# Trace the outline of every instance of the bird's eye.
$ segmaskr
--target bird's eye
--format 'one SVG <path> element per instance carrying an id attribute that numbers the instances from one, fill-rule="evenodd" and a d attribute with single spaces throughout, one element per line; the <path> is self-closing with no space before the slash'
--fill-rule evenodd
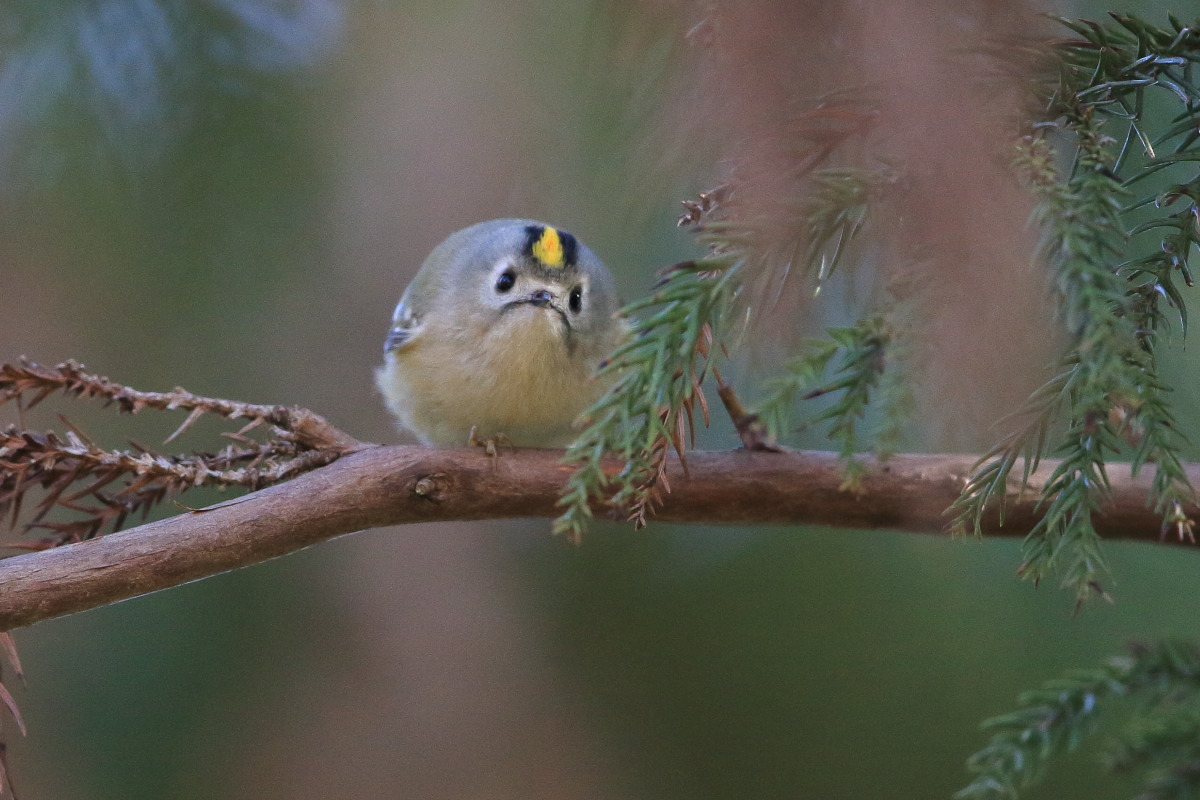
<path id="1" fill-rule="evenodd" d="M 580 313 L 582 306 L 582 298 L 583 290 L 581 286 L 576 286 L 570 291 L 568 302 L 569 308 L 572 313 Z"/>
<path id="2" fill-rule="evenodd" d="M 495 290 L 499 293 L 506 293 L 512 289 L 515 284 L 516 276 L 512 270 L 505 270 L 498 278 L 495 285 Z"/>

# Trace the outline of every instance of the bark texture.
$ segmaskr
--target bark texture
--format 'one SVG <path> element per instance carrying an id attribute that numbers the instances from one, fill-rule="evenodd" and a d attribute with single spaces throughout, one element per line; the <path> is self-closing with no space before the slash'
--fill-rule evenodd
<path id="1" fill-rule="evenodd" d="M 366 448 L 288 482 L 206 508 L 78 544 L 0 560 L 0 632 L 162 589 L 289 553 L 333 537 L 373 527 L 431 521 L 556 516 L 556 503 L 570 470 L 560 463 L 561 451 L 539 450 L 506 451 L 494 459 L 479 451 L 380 446 Z M 899 455 L 869 471 L 860 493 L 845 492 L 836 454 L 806 451 L 776 453 L 739 451 L 691 452 L 685 469 L 675 460 L 667 471 L 671 489 L 655 516 L 659 522 L 733 524 L 805 524 L 944 533 L 948 520 L 944 510 L 955 500 L 976 457 L 971 455 Z M 1162 541 L 1159 519 L 1144 505 L 1152 469 L 1133 479 L 1127 467 L 1112 464 L 1113 505 L 1096 526 L 1108 538 Z M 993 513 L 985 522 L 985 534 L 1025 535 L 1036 521 L 1032 490 L 1019 498 L 1012 488 L 1002 528 Z M 1046 461 L 1033 478 L 1034 490 L 1048 477 L 1056 462 Z M 1189 477 L 1200 486 L 1200 465 L 1190 465 Z M 595 508 L 597 515 L 612 514 L 611 509 Z"/>

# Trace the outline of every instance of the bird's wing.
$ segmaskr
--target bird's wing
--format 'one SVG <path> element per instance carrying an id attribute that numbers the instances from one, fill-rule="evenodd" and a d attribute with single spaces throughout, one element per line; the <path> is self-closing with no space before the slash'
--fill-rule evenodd
<path id="1" fill-rule="evenodd" d="M 384 348 L 385 353 L 398 351 L 411 341 L 413 334 L 412 329 L 398 327 L 394 327 L 389 330 L 385 339 Z"/>
<path id="2" fill-rule="evenodd" d="M 394 312 L 392 323 L 384 342 L 384 353 L 396 352 L 411 344 L 419 332 L 421 320 L 417 313 L 413 309 L 409 292 L 405 292 Z"/>

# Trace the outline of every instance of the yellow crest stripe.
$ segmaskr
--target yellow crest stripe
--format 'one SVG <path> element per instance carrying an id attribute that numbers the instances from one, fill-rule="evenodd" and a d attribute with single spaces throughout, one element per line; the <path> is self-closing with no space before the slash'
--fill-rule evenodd
<path id="1" fill-rule="evenodd" d="M 546 226 L 540 236 L 533 244 L 531 250 L 533 257 L 545 266 L 559 268 L 564 265 L 564 250 L 562 241 L 558 231 L 554 227 Z"/>

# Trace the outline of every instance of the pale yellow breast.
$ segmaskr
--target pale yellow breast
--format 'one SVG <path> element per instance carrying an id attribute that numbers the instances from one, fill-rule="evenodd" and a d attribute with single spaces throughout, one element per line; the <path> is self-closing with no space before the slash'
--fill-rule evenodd
<path id="1" fill-rule="evenodd" d="M 513 311 L 487 329 L 428 324 L 408 346 L 387 356 L 375 379 L 393 413 L 425 443 L 447 446 L 465 445 L 473 426 L 481 439 L 505 437 L 517 446 L 566 446 L 573 437 L 572 422 L 607 388 L 591 376 L 607 346 L 569 349 L 562 335 L 561 325 L 548 310 L 530 307 Z"/>

